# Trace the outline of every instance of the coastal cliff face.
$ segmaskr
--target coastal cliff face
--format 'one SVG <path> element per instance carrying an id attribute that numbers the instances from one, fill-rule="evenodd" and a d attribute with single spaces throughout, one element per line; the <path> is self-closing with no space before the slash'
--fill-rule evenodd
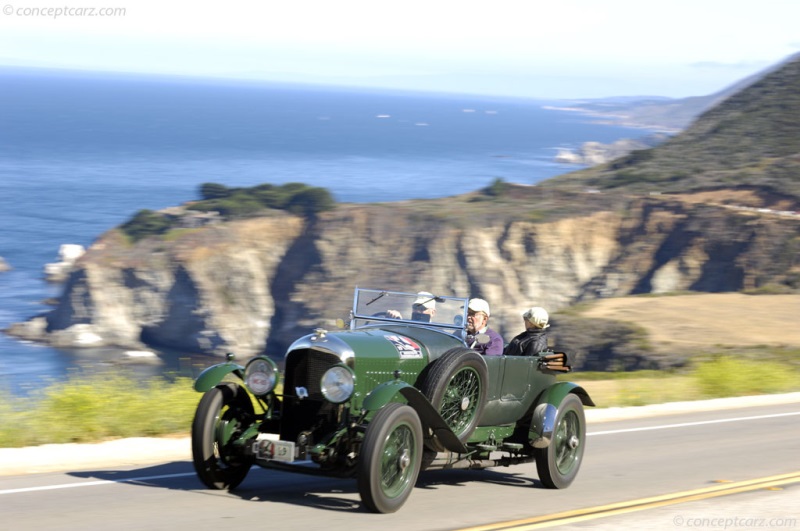
<path id="1" fill-rule="evenodd" d="M 617 209 L 598 209 L 569 217 L 547 216 L 533 220 L 517 207 L 505 209 L 499 204 L 490 216 L 450 218 L 409 204 L 343 205 L 310 221 L 281 211 L 264 217 L 222 223 L 173 235 L 168 241 L 151 237 L 131 246 L 117 230 L 105 234 L 77 263 L 53 312 L 11 328 L 11 334 L 64 346 L 118 345 L 133 348 L 149 346 L 220 355 L 233 350 L 241 359 L 264 351 L 277 358 L 294 339 L 318 326 L 333 328 L 336 318 L 347 318 L 355 286 L 483 297 L 492 303 L 491 326 L 508 338 L 522 330 L 521 311 L 536 304 L 554 312 L 582 300 L 642 293 L 688 290 L 717 292 L 759 288 L 765 285 L 798 283 L 800 220 L 662 198 L 637 198 L 621 203 Z"/>

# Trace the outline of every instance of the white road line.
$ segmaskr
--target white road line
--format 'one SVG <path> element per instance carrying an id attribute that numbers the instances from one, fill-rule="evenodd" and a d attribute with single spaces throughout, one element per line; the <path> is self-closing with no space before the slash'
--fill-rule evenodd
<path id="1" fill-rule="evenodd" d="M 32 487 L 15 489 L 0 490 L 0 495 L 63 489 L 78 488 L 118 483 L 130 483 L 140 481 L 196 476 L 195 472 L 187 473 L 138 477 L 116 480 L 104 480 Z M 601 431 L 588 433 L 587 436 L 605 435 L 686 427 L 711 424 L 747 421 L 800 415 L 800 411 L 786 413 L 713 420 L 663 425 L 647 427 Z"/>
<path id="2" fill-rule="evenodd" d="M 128 483 L 140 481 L 145 481 L 161 479 L 196 476 L 194 472 L 186 473 L 129 478 L 117 480 L 104 480 L 53 485 L 4 490 L 0 490 L 0 495 L 51 490 L 62 489 L 86 487 L 106 484 L 121 483 Z"/>
<path id="3" fill-rule="evenodd" d="M 587 433 L 587 436 L 605 435 L 614 434 L 655 430 L 678 428 L 712 424 L 756 420 L 781 417 L 800 415 L 800 411 L 794 412 L 765 415 L 712 420 L 673 424 L 655 426 L 615 430 L 602 431 Z"/>

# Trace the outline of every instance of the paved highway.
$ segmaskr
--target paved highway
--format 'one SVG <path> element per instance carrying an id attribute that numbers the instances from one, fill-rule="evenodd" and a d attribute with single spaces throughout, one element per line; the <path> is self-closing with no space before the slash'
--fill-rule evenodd
<path id="1" fill-rule="evenodd" d="M 539 485 L 534 464 L 480 471 L 431 471 L 423 473 L 407 504 L 393 515 L 368 514 L 362 509 L 354 480 L 336 480 L 254 469 L 236 492 L 206 490 L 196 478 L 188 458 L 142 466 L 104 466 L 86 470 L 0 476 L 0 529 L 116 529 L 186 530 L 267 528 L 317 530 L 401 529 L 408 530 L 518 530 L 557 526 L 561 529 L 617 529 L 624 527 L 659 529 L 703 528 L 708 529 L 800 529 L 800 402 L 712 411 L 684 412 L 633 419 L 590 422 L 584 464 L 574 484 L 566 490 L 546 490 Z M 51 453 L 60 451 L 56 445 L 47 447 Z"/>

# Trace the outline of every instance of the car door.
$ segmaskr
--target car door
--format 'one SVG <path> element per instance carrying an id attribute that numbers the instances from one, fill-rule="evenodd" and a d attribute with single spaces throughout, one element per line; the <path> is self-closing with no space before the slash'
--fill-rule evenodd
<path id="1" fill-rule="evenodd" d="M 485 356 L 489 370 L 489 389 L 488 400 L 481 418 L 479 425 L 484 426 L 511 424 L 517 421 L 525 412 L 530 403 L 529 395 L 532 387 L 531 378 L 531 371 L 535 369 L 535 358 L 528 356 Z"/>

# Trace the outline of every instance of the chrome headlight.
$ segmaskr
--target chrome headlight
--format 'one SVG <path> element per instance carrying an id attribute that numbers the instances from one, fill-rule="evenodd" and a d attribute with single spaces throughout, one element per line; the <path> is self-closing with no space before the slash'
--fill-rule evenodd
<path id="1" fill-rule="evenodd" d="M 256 357 L 247 364 L 245 371 L 245 383 L 247 387 L 253 394 L 258 396 L 270 393 L 276 386 L 278 379 L 278 371 L 276 363 L 270 359 L 265 357 Z"/>
<path id="2" fill-rule="evenodd" d="M 322 393 L 327 400 L 333 403 L 339 404 L 349 399 L 352 395 L 354 391 L 354 383 L 355 377 L 353 372 L 347 367 L 343 365 L 336 365 L 326 371 L 321 379 L 321 389 Z"/>

